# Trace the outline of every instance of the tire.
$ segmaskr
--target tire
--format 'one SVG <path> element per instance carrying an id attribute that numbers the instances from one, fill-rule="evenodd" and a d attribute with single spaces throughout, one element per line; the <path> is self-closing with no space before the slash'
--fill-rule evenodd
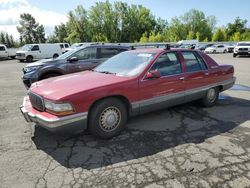
<path id="1" fill-rule="evenodd" d="M 216 51 L 216 50 L 214 50 L 213 52 L 215 55 Z"/>
<path id="2" fill-rule="evenodd" d="M 224 53 L 228 52 L 226 49 L 222 52 Z"/>
<path id="3" fill-rule="evenodd" d="M 237 57 L 237 54 L 234 53 L 233 56 L 234 58 Z"/>
<path id="4" fill-rule="evenodd" d="M 53 57 L 53 59 L 56 59 L 59 55 L 58 54 L 54 54 Z"/>
<path id="5" fill-rule="evenodd" d="M 15 59 L 15 56 L 11 56 L 11 59 Z"/>
<path id="6" fill-rule="evenodd" d="M 33 57 L 31 56 L 27 56 L 26 59 L 26 61 L 30 63 L 33 62 Z"/>
<path id="7" fill-rule="evenodd" d="M 41 80 L 50 78 L 58 76 L 60 76 L 60 74 L 56 73 L 49 73 L 44 75 L 43 74 L 42 79 L 39 80 Z"/>
<path id="8" fill-rule="evenodd" d="M 24 62 L 24 60 L 19 60 L 20 62 Z"/>
<path id="9" fill-rule="evenodd" d="M 116 98 L 110 98 L 99 101 L 95 104 L 91 110 L 90 113 L 88 124 L 88 130 L 95 136 L 105 139 L 111 138 L 119 134 L 124 129 L 127 122 L 127 110 L 124 103 L 118 99 Z"/>
<path id="10" fill-rule="evenodd" d="M 219 89 L 216 87 L 212 88 L 210 88 L 207 92 L 205 97 L 201 100 L 202 105 L 206 107 L 211 107 L 215 105 L 217 103 L 219 94 Z"/>

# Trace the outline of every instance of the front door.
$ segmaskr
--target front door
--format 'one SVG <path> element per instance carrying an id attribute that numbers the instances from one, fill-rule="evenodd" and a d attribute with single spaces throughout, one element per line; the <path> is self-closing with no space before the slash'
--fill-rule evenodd
<path id="1" fill-rule="evenodd" d="M 70 58 L 74 57 L 78 60 L 74 61 L 69 61 L 67 67 L 67 71 L 68 73 L 72 73 L 86 70 L 90 70 L 94 68 L 101 63 L 97 58 L 96 55 L 96 48 L 92 48 L 92 47 L 90 48 L 85 48 L 76 52 L 77 53 L 72 54 L 72 55 Z"/>
<path id="2" fill-rule="evenodd" d="M 8 56 L 8 55 L 7 48 L 6 50 L 4 46 L 0 46 L 0 58 L 7 58 Z"/>
<path id="3" fill-rule="evenodd" d="M 184 88 L 185 90 L 184 80 L 181 63 L 176 52 L 166 52 L 158 57 L 156 61 L 150 69 L 149 72 L 156 71 L 160 73 L 160 78 L 145 79 L 141 80 L 139 84 L 139 95 L 140 101 L 139 99 L 140 112 L 143 113 L 163 108 L 183 103 L 184 99 Z"/>

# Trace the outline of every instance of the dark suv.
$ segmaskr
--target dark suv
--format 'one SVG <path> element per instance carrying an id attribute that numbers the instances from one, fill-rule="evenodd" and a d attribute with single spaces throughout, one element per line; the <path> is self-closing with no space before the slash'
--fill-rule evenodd
<path id="1" fill-rule="evenodd" d="M 42 60 L 32 63 L 28 64 L 23 70 L 24 73 L 23 78 L 23 82 L 27 90 L 31 85 L 31 84 L 37 81 L 52 77 L 86 70 L 90 70 L 92 69 L 109 58 L 121 52 L 129 50 L 130 48 L 129 46 L 113 45 L 91 45 L 86 47 L 82 48 L 73 49 L 63 54 L 55 59 L 46 59 Z"/>

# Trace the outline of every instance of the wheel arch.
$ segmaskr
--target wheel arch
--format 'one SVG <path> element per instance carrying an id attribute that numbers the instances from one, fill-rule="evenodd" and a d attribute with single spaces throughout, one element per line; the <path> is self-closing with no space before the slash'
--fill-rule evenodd
<path id="1" fill-rule="evenodd" d="M 108 96 L 100 98 L 95 101 L 91 104 L 89 109 L 88 111 L 87 124 L 89 123 L 89 118 L 91 114 L 91 112 L 94 106 L 101 101 L 106 99 L 115 98 L 120 100 L 125 105 L 127 112 L 128 117 L 130 116 L 131 108 L 131 104 L 128 99 L 128 98 L 122 95 L 110 95 L 112 96 Z"/>

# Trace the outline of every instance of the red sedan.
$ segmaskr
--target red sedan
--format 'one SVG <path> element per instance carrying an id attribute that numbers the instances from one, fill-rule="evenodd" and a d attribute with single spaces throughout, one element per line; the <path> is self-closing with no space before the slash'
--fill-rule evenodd
<path id="1" fill-rule="evenodd" d="M 120 133 L 124 128 L 129 117 L 151 111 L 160 109 L 195 100 L 200 100 L 203 105 L 209 107 L 215 105 L 218 99 L 219 92 L 221 92 L 232 87 L 235 81 L 233 66 L 227 65 L 219 65 L 207 55 L 199 51 L 183 49 L 156 49 L 141 49 L 124 52 L 111 58 L 93 70 L 53 78 L 37 82 L 32 85 L 27 96 L 25 97 L 21 110 L 25 118 L 29 122 L 34 122 L 38 125 L 52 131 L 57 131 L 62 130 L 67 131 L 88 129 L 93 134 L 102 138 L 110 138 Z"/>

